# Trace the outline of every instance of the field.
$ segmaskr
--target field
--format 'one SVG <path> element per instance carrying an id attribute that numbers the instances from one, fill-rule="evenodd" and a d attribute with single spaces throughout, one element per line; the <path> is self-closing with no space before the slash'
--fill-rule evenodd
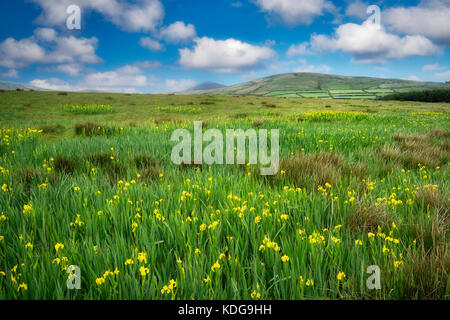
<path id="1" fill-rule="evenodd" d="M 296 98 L 300 97 L 305 98 L 311 98 L 346 99 L 366 99 L 368 100 L 380 98 L 392 93 L 401 92 L 408 92 L 412 90 L 409 88 L 403 88 L 399 89 L 377 89 L 355 90 L 350 89 L 336 90 L 328 90 L 306 91 L 273 91 L 264 95 L 266 97 L 291 98 Z"/>
<path id="2" fill-rule="evenodd" d="M 450 294 L 449 210 L 450 104 L 439 104 L 341 99 L 337 100 L 267 97 L 190 96 L 31 92 L 0 92 L 0 299 L 448 299 Z M 204 128 L 280 129 L 280 170 L 276 176 L 262 177 L 254 165 L 176 165 L 171 162 L 171 133 L 178 128 L 194 129 L 193 120 L 203 120 Z M 366 286 L 367 266 L 380 266 L 381 290 L 371 290 Z M 69 290 L 66 286 L 69 265 L 80 267 L 81 290 Z M 334 94 L 351 95 L 345 91 Z"/>

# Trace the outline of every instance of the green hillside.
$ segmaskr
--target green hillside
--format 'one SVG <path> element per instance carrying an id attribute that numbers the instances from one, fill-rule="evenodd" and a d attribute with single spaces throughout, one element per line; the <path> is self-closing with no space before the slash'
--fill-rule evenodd
<path id="1" fill-rule="evenodd" d="M 249 95 L 262 96 L 285 97 L 322 98 L 347 99 L 357 98 L 360 99 L 372 99 L 394 93 L 413 90 L 432 89 L 450 88 L 450 84 L 435 82 L 422 82 L 394 79 L 386 79 L 366 77 L 353 77 L 311 73 L 290 73 L 271 76 L 235 85 L 213 90 L 198 90 L 182 92 L 182 94 L 212 94 L 235 95 Z"/>

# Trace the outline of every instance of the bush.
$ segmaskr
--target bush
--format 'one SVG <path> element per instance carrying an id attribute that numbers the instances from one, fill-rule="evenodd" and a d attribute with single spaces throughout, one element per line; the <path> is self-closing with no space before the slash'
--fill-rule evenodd
<path id="1" fill-rule="evenodd" d="M 387 100 L 411 101 L 430 102 L 450 102 L 450 89 L 439 89 L 437 90 L 411 91 L 412 92 L 390 94 L 380 99 Z"/>

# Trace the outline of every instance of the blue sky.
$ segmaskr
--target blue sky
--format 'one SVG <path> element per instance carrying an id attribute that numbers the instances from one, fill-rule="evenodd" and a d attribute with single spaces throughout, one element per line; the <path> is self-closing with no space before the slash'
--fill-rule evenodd
<path id="1" fill-rule="evenodd" d="M 183 90 L 203 81 L 214 81 L 229 85 L 273 74 L 288 72 L 315 72 L 336 74 L 396 78 L 429 81 L 450 81 L 450 0 L 403 1 L 399 0 L 366 2 L 362 1 L 292 0 L 93 0 L 11 0 L 2 2 L 0 13 L 0 80 L 28 83 L 53 90 L 98 90 L 116 92 L 169 92 Z M 66 21 L 71 15 L 66 12 L 69 5 L 77 5 L 81 11 L 81 30 L 68 30 Z M 366 12 L 369 5 L 377 5 L 380 9 L 381 25 Z"/>

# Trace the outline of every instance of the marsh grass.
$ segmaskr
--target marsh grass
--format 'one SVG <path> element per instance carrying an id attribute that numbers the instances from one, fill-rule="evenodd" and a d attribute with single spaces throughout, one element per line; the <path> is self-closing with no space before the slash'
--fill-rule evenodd
<path id="1" fill-rule="evenodd" d="M 13 121 L 0 119 L 0 150 L 0 299 L 253 299 L 259 294 L 261 299 L 447 299 L 449 261 L 448 234 L 449 181 L 448 156 L 448 116 L 445 105 L 408 105 L 368 101 L 363 103 L 381 112 L 355 117 L 353 108 L 342 101 L 332 102 L 337 114 L 320 115 L 329 101 L 286 99 L 267 98 L 268 102 L 278 104 L 277 115 L 259 110 L 263 97 L 223 97 L 201 115 L 174 114 L 173 121 L 161 121 L 158 105 L 186 105 L 186 99 L 196 105 L 208 97 L 157 96 L 110 94 L 118 111 L 99 120 L 97 115 L 85 115 L 81 120 L 56 108 L 63 104 L 103 103 L 105 95 L 14 92 L 6 94 L 0 104 L 19 105 L 35 97 L 32 106 L 12 112 Z M 171 163 L 171 132 L 182 127 L 192 129 L 194 121 L 201 119 L 222 131 L 232 128 L 250 129 L 262 119 L 266 121 L 259 127 L 280 129 L 281 170 L 275 177 L 261 178 L 258 166 L 185 165 L 180 167 Z M 371 264 L 381 268 L 381 290 L 372 291 L 365 287 L 365 270 Z M 78 265 L 82 273 L 82 289 L 74 291 L 66 290 L 68 265 Z M 30 129 L 42 127 L 42 121 L 32 120 L 39 115 L 50 126 L 79 127 L 78 132 L 56 131 L 51 134 Z M 311 116 L 297 123 L 297 115 L 320 111 Z M 423 150 L 413 161 L 411 152 L 425 149 L 432 153 L 431 158 Z M 414 114 L 411 110 L 440 112 Z M 173 290 L 162 290 L 172 282 Z M 233 117 L 237 113 L 246 113 L 245 117 Z"/>

